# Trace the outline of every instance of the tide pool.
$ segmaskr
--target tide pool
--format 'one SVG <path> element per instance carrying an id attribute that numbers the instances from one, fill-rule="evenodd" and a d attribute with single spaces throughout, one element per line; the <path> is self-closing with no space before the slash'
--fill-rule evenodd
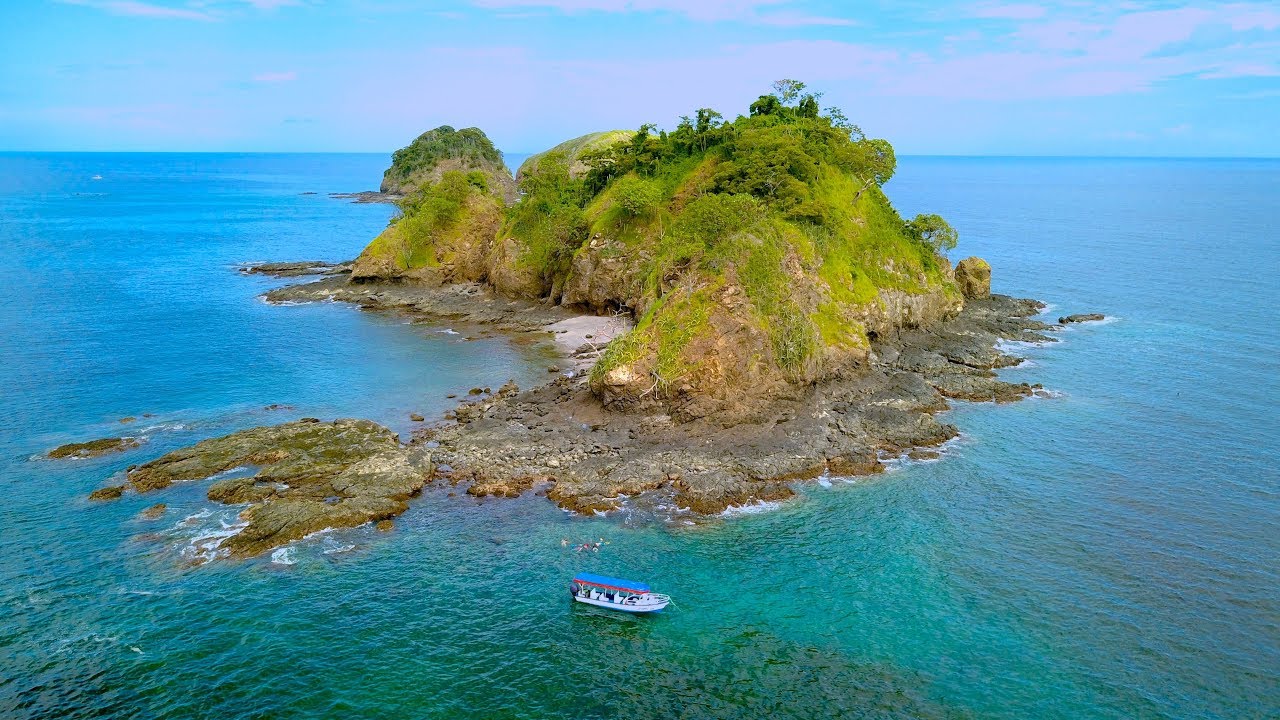
<path id="1" fill-rule="evenodd" d="M 267 306 L 257 296 L 280 281 L 237 274 L 243 261 L 352 258 L 388 220 L 390 208 L 329 199 L 326 193 L 374 188 L 388 159 L 378 155 L 194 155 L 0 154 L 0 247 L 7 273 L 0 297 L 0 715 L 7 717 L 732 717 L 1231 718 L 1280 716 L 1280 431 L 1272 416 L 1280 393 L 1280 332 L 1271 316 L 1280 304 L 1280 161 L 904 158 L 887 190 L 904 215 L 938 211 L 961 232 L 955 259 L 976 253 L 993 263 L 995 290 L 1051 302 L 1047 317 L 1099 310 L 1109 321 L 1071 327 L 1004 376 L 1043 384 L 1057 395 L 1006 406 L 960 404 L 945 417 L 963 430 L 938 461 L 902 463 L 878 478 L 801 485 L 798 501 L 700 526 L 660 528 L 622 518 L 572 518 L 540 497 L 482 501 L 433 487 L 386 534 L 365 528 L 324 533 L 257 561 L 189 566 L 204 546 L 235 527 L 234 510 L 206 502 L 203 482 L 97 505 L 85 496 L 129 465 L 230 430 L 301 417 L 366 417 L 407 433 L 410 411 L 436 416 L 452 405 L 444 395 L 514 379 L 523 387 L 546 379 L 547 354 L 493 337 L 467 342 L 443 324 L 418 324 L 337 304 Z M 628 617 L 571 603 L 565 586 L 579 570 L 637 578 L 676 599 L 660 617 Z M 48 461 L 41 453 L 65 442 L 125 433 L 148 438 L 141 449 L 96 460 Z M 159 521 L 137 517 L 152 502 L 169 504 Z M 600 553 L 577 553 L 576 542 L 604 539 Z"/>

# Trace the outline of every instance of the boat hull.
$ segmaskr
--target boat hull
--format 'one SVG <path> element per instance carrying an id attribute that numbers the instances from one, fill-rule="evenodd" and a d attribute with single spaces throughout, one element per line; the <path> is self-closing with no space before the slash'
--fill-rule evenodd
<path id="1" fill-rule="evenodd" d="M 639 614 L 660 611 L 668 605 L 670 601 L 664 601 L 643 605 L 625 605 L 607 601 L 608 600 L 598 600 L 587 597 L 573 597 L 575 601 L 612 610 Z"/>

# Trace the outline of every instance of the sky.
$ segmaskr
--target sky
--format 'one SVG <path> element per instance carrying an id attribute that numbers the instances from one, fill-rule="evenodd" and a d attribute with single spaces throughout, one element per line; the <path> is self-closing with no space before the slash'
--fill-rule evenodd
<path id="1" fill-rule="evenodd" d="M 701 106 L 735 117 L 778 78 L 800 79 L 873 136 L 889 139 L 899 154 L 1280 157 L 1280 2 L 959 2 L 792 0 L 478 0 L 447 2 L 400 0 L 0 0 L 0 150 L 205 151 L 329 151 L 388 152 L 434 126 L 480 127 L 507 153 L 536 152 L 575 135 L 651 122 L 668 129 Z"/>

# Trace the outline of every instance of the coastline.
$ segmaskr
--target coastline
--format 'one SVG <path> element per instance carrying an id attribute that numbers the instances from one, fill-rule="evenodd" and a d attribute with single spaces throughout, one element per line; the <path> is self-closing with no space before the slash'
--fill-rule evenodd
<path id="1" fill-rule="evenodd" d="M 513 389 L 463 400 L 457 408 L 416 433 L 410 443 L 430 448 L 438 464 L 432 478 L 465 487 L 469 495 L 513 497 L 537 489 L 562 508 L 579 513 L 616 511 L 624 506 L 672 506 L 708 516 L 758 501 L 782 500 L 795 494 L 788 484 L 825 474 L 862 475 L 882 472 L 885 460 L 955 438 L 958 430 L 933 418 L 953 400 L 1011 402 L 1042 392 L 1038 385 L 1003 382 L 994 371 L 1023 361 L 999 348 L 1002 342 L 1048 343 L 1054 326 L 1030 318 L 1045 308 L 1040 302 L 997 295 L 987 300 L 969 300 L 960 315 L 925 328 L 906 330 L 874 344 L 871 366 L 854 376 L 816 384 L 757 409 L 755 422 L 721 425 L 713 417 L 678 423 L 665 413 L 608 411 L 591 394 L 584 377 L 605 343 L 627 327 L 620 318 L 575 313 L 563 307 L 502 297 L 479 285 L 430 286 L 394 283 L 349 284 L 334 277 L 272 290 L 266 296 L 269 302 L 342 301 L 370 310 L 397 312 L 425 320 L 474 322 L 505 334 L 553 333 L 555 345 L 572 369 L 546 384 L 517 393 Z"/>

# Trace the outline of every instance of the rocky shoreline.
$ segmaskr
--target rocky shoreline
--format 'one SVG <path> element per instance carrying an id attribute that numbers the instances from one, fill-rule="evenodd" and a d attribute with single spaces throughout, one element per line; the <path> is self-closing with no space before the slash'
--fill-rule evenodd
<path id="1" fill-rule="evenodd" d="M 609 341 L 631 328 L 629 317 L 584 315 L 562 306 L 504 297 L 479 284 L 351 283 L 340 265 L 303 262 L 259 265 L 248 271 L 285 277 L 320 275 L 320 279 L 272 290 L 265 297 L 275 303 L 342 301 L 370 310 L 404 314 L 419 321 L 480 327 L 520 342 L 551 341 L 567 360 L 546 384 L 522 392 L 511 382 L 494 392 L 468 395 L 454 410 L 417 431 L 408 443 L 368 420 L 302 421 L 251 429 L 205 441 L 129 469 L 126 483 L 99 489 L 92 499 L 115 500 L 127 490 L 151 494 L 175 482 L 206 479 L 244 467 L 238 476 L 213 481 L 207 492 L 210 501 L 249 505 L 240 516 L 245 527 L 225 541 L 224 550 L 232 557 L 253 557 L 326 528 L 390 522 L 428 482 L 461 486 L 472 496 L 516 497 L 534 491 L 573 513 L 610 513 L 626 507 L 662 513 L 717 514 L 731 507 L 792 497 L 794 483 L 826 475 L 853 476 L 882 472 L 888 460 L 943 444 L 959 432 L 934 417 L 954 400 L 1005 403 L 1042 393 L 1041 386 L 1000 381 L 995 372 L 1023 360 L 1002 350 L 1001 341 L 1046 344 L 1059 327 L 1032 318 L 1046 307 L 1037 301 L 997 295 L 967 300 L 958 315 L 925 327 L 901 330 L 872 344 L 869 362 L 854 374 L 800 388 L 753 410 L 751 422 L 724 420 L 741 413 L 679 421 L 665 411 L 610 410 L 592 393 L 586 375 Z"/>
<path id="2" fill-rule="evenodd" d="M 725 425 L 712 418 L 677 423 L 669 414 L 609 411 L 592 394 L 583 376 L 608 336 L 570 351 L 571 342 L 559 346 L 576 360 L 575 370 L 541 387 L 466 400 L 443 420 L 417 432 L 411 444 L 430 448 L 438 464 L 434 476 L 455 484 L 466 483 L 470 494 L 514 497 L 538 487 L 561 507 L 577 512 L 608 512 L 624 503 L 685 508 L 700 514 L 717 513 L 731 506 L 792 496 L 790 482 L 824 474 L 853 475 L 881 472 L 884 459 L 942 443 L 957 435 L 955 427 L 936 421 L 934 414 L 948 407 L 948 400 L 1011 402 L 1037 394 L 1039 386 L 1001 382 L 994 371 L 1020 363 L 1022 359 L 999 350 L 1000 341 L 1051 343 L 1053 326 L 1031 318 L 1045 307 L 1037 301 L 996 296 L 968 301 L 959 315 L 926 328 L 906 330 L 874 343 L 871 364 L 858 375 L 813 385 L 758 410 L 754 422 Z M 335 278 L 270 291 L 269 302 L 347 301 L 371 310 L 402 312 L 422 319 L 480 323 L 501 332 L 542 333 L 575 321 L 593 328 L 610 319 L 576 314 L 564 307 L 502 297 L 477 284 L 435 286 L 407 283 L 350 284 Z"/>
<path id="3" fill-rule="evenodd" d="M 755 502 L 779 500 L 794 495 L 790 483 L 830 474 L 844 477 L 882 472 L 886 459 L 943 443 L 959 434 L 954 426 L 939 422 L 933 415 L 948 407 L 948 400 L 1011 402 L 1042 392 L 1038 385 L 1008 383 L 996 378 L 996 369 L 1018 364 L 1022 359 L 997 350 L 999 340 L 1035 343 L 1051 342 L 1051 326 L 1030 318 L 1045 306 L 1035 301 L 998 296 L 969 303 L 959 316 L 926 329 L 906 331 L 874 346 L 872 365 L 857 376 L 814 385 L 758 410 L 756 422 L 726 425 L 709 418 L 677 423 L 669 415 L 606 411 L 580 378 L 564 378 L 519 394 L 464 403 L 444 422 L 418 432 L 412 443 L 430 447 L 438 463 L 436 476 L 468 485 L 469 494 L 513 497 L 538 487 L 559 506 L 579 513 L 616 511 L 623 506 L 678 509 L 704 515 Z"/>

